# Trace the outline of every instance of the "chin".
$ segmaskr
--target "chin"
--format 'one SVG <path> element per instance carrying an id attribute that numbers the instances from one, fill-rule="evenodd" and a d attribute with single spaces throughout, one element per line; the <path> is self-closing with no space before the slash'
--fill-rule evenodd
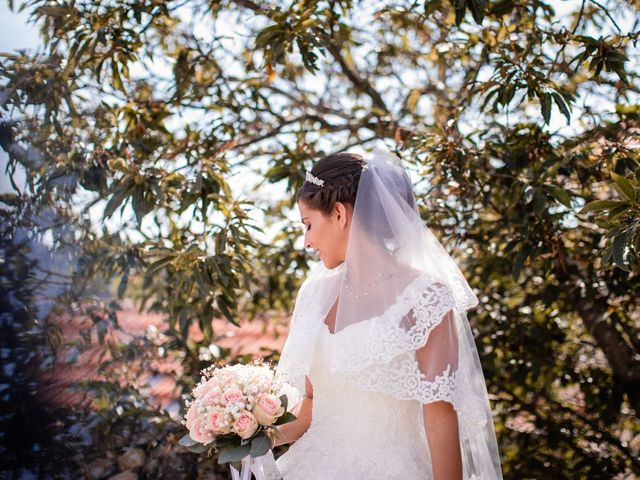
<path id="1" fill-rule="evenodd" d="M 324 265 L 327 269 L 333 269 L 339 266 L 342 262 L 343 261 L 328 261 L 322 260 L 322 261 Z"/>

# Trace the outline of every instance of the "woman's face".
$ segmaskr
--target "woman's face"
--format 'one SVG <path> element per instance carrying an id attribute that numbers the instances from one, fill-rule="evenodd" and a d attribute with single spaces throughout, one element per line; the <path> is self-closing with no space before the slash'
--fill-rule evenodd
<path id="1" fill-rule="evenodd" d="M 325 266 L 330 269 L 337 267 L 345 260 L 352 212 L 351 208 L 338 201 L 329 216 L 319 210 L 308 207 L 303 199 L 298 204 L 301 220 L 305 227 L 304 248 L 313 248 L 318 254 Z"/>

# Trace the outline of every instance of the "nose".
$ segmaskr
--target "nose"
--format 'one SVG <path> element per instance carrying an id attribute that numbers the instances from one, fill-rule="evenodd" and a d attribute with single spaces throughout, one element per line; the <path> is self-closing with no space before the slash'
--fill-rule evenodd
<path id="1" fill-rule="evenodd" d="M 316 251 L 316 250 L 313 246 L 311 241 L 309 240 L 308 239 L 308 234 L 305 233 L 304 242 L 305 248 L 313 248 L 314 251 Z"/>

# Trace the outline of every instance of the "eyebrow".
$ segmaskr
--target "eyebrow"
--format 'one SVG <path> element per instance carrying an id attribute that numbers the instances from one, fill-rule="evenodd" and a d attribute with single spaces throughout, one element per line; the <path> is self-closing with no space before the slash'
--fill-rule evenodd
<path id="1" fill-rule="evenodd" d="M 308 217 L 303 217 L 302 216 L 301 221 L 308 220 Z"/>

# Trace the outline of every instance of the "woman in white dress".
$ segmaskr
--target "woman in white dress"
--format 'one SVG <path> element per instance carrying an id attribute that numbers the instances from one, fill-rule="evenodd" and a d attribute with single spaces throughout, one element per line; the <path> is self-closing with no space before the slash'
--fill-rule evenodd
<path id="1" fill-rule="evenodd" d="M 311 271 L 298 293 L 289 332 L 276 373 L 305 393 L 292 402 L 297 419 L 278 427 L 273 444 L 293 443 L 277 461 L 278 475 L 286 480 L 401 480 L 501 479 L 500 461 L 484 378 L 465 311 L 479 302 L 458 267 L 422 221 L 417 209 L 410 181 L 398 158 L 386 151 L 377 150 L 365 157 L 347 153 L 332 154 L 316 162 L 296 198 L 305 229 L 305 248 L 313 248 L 323 262 Z"/>

